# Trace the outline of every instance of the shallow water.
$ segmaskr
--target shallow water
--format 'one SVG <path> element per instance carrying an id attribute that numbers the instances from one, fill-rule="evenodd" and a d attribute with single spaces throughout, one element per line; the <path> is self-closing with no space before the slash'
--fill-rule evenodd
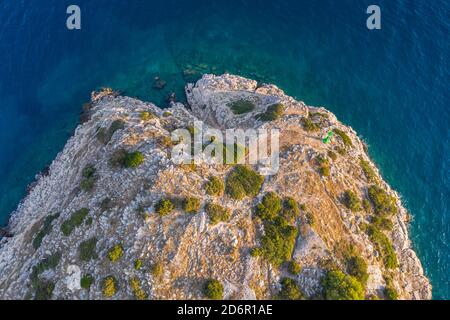
<path id="1" fill-rule="evenodd" d="M 352 126 L 370 145 L 370 153 L 389 183 L 402 194 L 406 207 L 412 212 L 411 236 L 416 249 L 432 282 L 434 298 L 450 298 L 450 282 L 447 272 L 450 268 L 449 238 L 450 234 L 450 161 L 449 60 L 449 3 L 445 1 L 376 1 L 382 9 L 382 31 L 370 31 L 365 27 L 366 9 L 373 1 L 255 1 L 168 1 L 152 1 L 86 0 L 68 1 L 1 1 L 0 6 L 0 138 L 0 223 L 6 223 L 9 213 L 14 210 L 34 176 L 54 159 L 76 127 L 82 104 L 89 100 L 90 91 L 101 86 L 110 86 L 131 95 L 165 106 L 165 99 L 173 90 L 182 101 L 185 80 L 195 80 L 198 74 L 183 74 L 188 69 L 201 73 L 233 73 L 276 84 L 289 94 L 311 105 L 324 106 L 336 114 L 341 121 Z M 66 7 L 73 2 L 79 4 L 82 11 L 82 31 L 68 31 L 65 27 Z M 151 88 L 156 75 L 168 82 L 163 91 Z"/>

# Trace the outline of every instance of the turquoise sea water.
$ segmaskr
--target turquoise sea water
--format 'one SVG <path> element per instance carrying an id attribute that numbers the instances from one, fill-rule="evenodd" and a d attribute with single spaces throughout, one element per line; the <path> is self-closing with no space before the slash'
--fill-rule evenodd
<path id="1" fill-rule="evenodd" d="M 164 105 L 166 98 L 173 90 L 182 101 L 184 81 L 194 79 L 197 75 L 183 76 L 183 70 L 218 73 L 229 72 L 276 84 L 288 93 L 309 104 L 327 107 L 345 123 L 350 125 L 369 143 L 371 155 L 390 184 L 401 193 L 406 207 L 412 212 L 411 239 L 433 284 L 433 294 L 436 299 L 450 298 L 450 208 L 450 109 L 449 105 L 450 55 L 449 23 L 450 3 L 444 0 L 426 1 L 391 0 L 247 1 L 214 1 L 71 0 L 23 1 L 0 1 L 0 223 L 5 224 L 36 174 L 54 159 L 76 127 L 82 103 L 88 101 L 91 90 L 105 85 L 122 90 L 127 94 Z M 66 9 L 69 4 L 79 4 L 82 12 L 82 31 L 68 31 L 65 27 Z M 382 9 L 382 31 L 369 31 L 366 27 L 366 7 L 377 3 Z M 168 82 L 163 91 L 151 89 L 155 75 Z"/>

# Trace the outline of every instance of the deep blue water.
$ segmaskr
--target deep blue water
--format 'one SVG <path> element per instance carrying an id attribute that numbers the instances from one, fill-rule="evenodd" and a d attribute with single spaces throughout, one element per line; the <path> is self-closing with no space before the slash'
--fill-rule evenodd
<path id="1" fill-rule="evenodd" d="M 436 299 L 450 298 L 450 209 L 450 106 L 449 74 L 450 48 L 450 2 L 442 0 L 426 1 L 391 0 L 253 1 L 215 1 L 69 0 L 26 1 L 2 0 L 0 7 L 0 224 L 6 223 L 10 212 L 14 210 L 34 176 L 54 159 L 76 127 L 82 103 L 89 100 L 90 91 L 101 86 L 111 86 L 128 94 L 163 105 L 165 98 L 173 90 L 183 99 L 183 70 L 190 67 L 219 74 L 226 71 L 277 84 L 288 93 L 312 105 L 322 105 L 336 113 L 340 120 L 352 126 L 370 144 L 370 153 L 389 183 L 402 194 L 405 204 L 412 214 L 411 234 L 414 245 L 434 286 L 433 294 Z M 82 31 L 68 31 L 65 27 L 66 9 L 69 4 L 79 4 L 82 11 Z M 379 4 L 382 11 L 382 31 L 370 31 L 365 27 L 366 9 L 369 4 Z M 158 75 L 168 82 L 163 92 L 152 89 L 152 79 Z"/>

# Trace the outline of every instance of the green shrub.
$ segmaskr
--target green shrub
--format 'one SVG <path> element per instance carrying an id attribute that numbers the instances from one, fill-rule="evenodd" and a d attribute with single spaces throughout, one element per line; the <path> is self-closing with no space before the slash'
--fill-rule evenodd
<path id="1" fill-rule="evenodd" d="M 168 117 L 172 115 L 172 113 L 167 111 L 166 111 L 164 112 L 163 113 L 163 117 Z"/>
<path id="2" fill-rule="evenodd" d="M 355 278 L 353 276 L 347 275 L 340 271 L 329 271 L 323 280 L 322 283 L 324 290 L 325 298 L 328 300 L 363 300 L 365 296 L 365 291 L 362 284 Z"/>
<path id="3" fill-rule="evenodd" d="M 158 117 L 152 112 L 144 111 L 140 113 L 140 119 L 143 121 L 147 121 L 149 120 Z"/>
<path id="4" fill-rule="evenodd" d="M 258 257 L 262 256 L 263 253 L 261 248 L 257 247 L 250 249 L 250 255 L 253 257 Z"/>
<path id="5" fill-rule="evenodd" d="M 200 208 L 201 204 L 201 202 L 199 198 L 192 197 L 188 197 L 184 199 L 183 204 L 183 210 L 187 213 L 193 214 L 197 213 Z"/>
<path id="6" fill-rule="evenodd" d="M 175 208 L 175 206 L 172 201 L 173 200 L 167 199 L 161 199 L 156 203 L 155 208 L 155 212 L 161 216 L 165 216 L 172 212 Z"/>
<path id="7" fill-rule="evenodd" d="M 336 128 L 333 130 L 335 134 L 339 136 L 343 142 L 345 146 L 350 147 L 354 146 L 353 145 L 351 140 L 349 136 L 343 131 L 339 129 Z"/>
<path id="8" fill-rule="evenodd" d="M 320 127 L 309 118 L 303 117 L 302 116 L 301 122 L 304 129 L 308 132 L 315 132 L 320 130 Z"/>
<path id="9" fill-rule="evenodd" d="M 319 167 L 319 172 L 322 176 L 327 177 L 330 175 L 330 165 L 329 160 L 325 157 L 321 155 L 317 157 L 317 163 Z"/>
<path id="10" fill-rule="evenodd" d="M 130 279 L 130 285 L 132 289 L 134 295 L 137 300 L 145 300 L 147 299 L 147 295 L 141 286 L 138 278 L 134 277 Z"/>
<path id="11" fill-rule="evenodd" d="M 33 282 L 37 280 L 38 280 L 39 275 L 48 270 L 53 269 L 58 265 L 61 258 L 61 253 L 57 252 L 45 258 L 32 268 L 32 271 L 30 276 L 32 281 Z"/>
<path id="12" fill-rule="evenodd" d="M 315 216 L 310 212 L 307 212 L 306 215 L 306 220 L 308 224 L 312 227 L 314 227 L 314 226 L 316 222 Z"/>
<path id="13" fill-rule="evenodd" d="M 261 241 L 261 246 L 262 256 L 275 266 L 278 267 L 284 262 L 290 260 L 295 246 L 295 242 L 298 235 L 298 229 L 289 225 L 285 219 L 281 217 L 277 217 L 272 221 L 265 221 L 264 228 L 265 233 Z"/>
<path id="14" fill-rule="evenodd" d="M 353 191 L 349 190 L 346 190 L 343 197 L 343 202 L 345 206 L 353 212 L 356 212 L 361 211 L 362 208 L 360 199 L 358 197 Z"/>
<path id="15" fill-rule="evenodd" d="M 97 138 L 100 142 L 104 144 L 108 144 L 112 137 L 115 132 L 117 131 L 125 128 L 125 123 L 124 121 L 119 119 L 120 120 L 114 120 L 107 131 L 105 128 L 100 128 L 97 133 Z"/>
<path id="16" fill-rule="evenodd" d="M 396 254 L 394 249 L 389 239 L 383 232 L 379 230 L 373 225 L 366 226 L 366 231 L 369 236 L 371 240 L 375 245 L 377 249 L 380 253 L 382 257 L 384 265 L 388 269 L 393 269 L 398 267 L 398 263 Z"/>
<path id="17" fill-rule="evenodd" d="M 366 161 L 362 158 L 360 158 L 360 165 L 362 170 L 366 177 L 369 183 L 370 182 L 376 182 L 377 178 L 376 174 L 374 170 L 371 166 L 368 161 Z"/>
<path id="18" fill-rule="evenodd" d="M 164 267 L 162 263 L 160 262 L 158 262 L 153 264 L 150 271 L 153 277 L 156 278 L 161 278 L 164 272 Z"/>
<path id="19" fill-rule="evenodd" d="M 35 291 L 34 300 L 50 300 L 52 297 L 55 286 L 54 282 L 50 281 L 39 280 L 36 284 L 35 289 L 34 287 Z"/>
<path id="20" fill-rule="evenodd" d="M 277 103 L 267 107 L 266 111 L 256 116 L 257 119 L 263 121 L 271 121 L 275 120 L 279 118 L 283 115 L 284 111 L 284 107 L 282 103 Z"/>
<path id="21" fill-rule="evenodd" d="M 337 157 L 336 153 L 332 152 L 334 151 L 329 150 L 327 153 L 328 157 L 334 161 L 338 160 L 337 159 Z"/>
<path id="22" fill-rule="evenodd" d="M 57 219 L 60 215 L 59 213 L 55 213 L 57 214 L 50 215 L 46 217 L 42 226 L 35 236 L 32 243 L 34 249 L 37 250 L 40 246 L 43 240 L 52 230 L 52 225 L 53 221 Z"/>
<path id="23" fill-rule="evenodd" d="M 110 275 L 103 279 L 102 284 L 102 292 L 104 296 L 105 297 L 109 298 L 114 296 L 116 294 L 117 290 L 117 281 L 114 277 Z"/>
<path id="24" fill-rule="evenodd" d="M 370 186 L 368 191 L 370 199 L 374 205 L 375 213 L 380 214 L 385 214 L 390 215 L 397 214 L 398 210 L 396 204 L 396 199 L 392 196 L 388 194 L 385 190 L 375 185 Z"/>
<path id="25" fill-rule="evenodd" d="M 211 224 L 216 224 L 220 222 L 226 222 L 230 219 L 231 215 L 230 210 L 227 209 L 217 204 L 212 203 L 208 203 L 205 207 L 205 211 L 209 214 Z"/>
<path id="26" fill-rule="evenodd" d="M 93 237 L 93 238 L 87 240 L 81 243 L 79 247 L 79 257 L 81 261 L 90 261 L 91 259 L 95 259 L 98 257 L 96 252 L 97 238 Z"/>
<path id="27" fill-rule="evenodd" d="M 362 205 L 364 209 L 366 212 L 370 212 L 371 210 L 371 205 L 369 200 L 365 199 L 362 200 Z"/>
<path id="28" fill-rule="evenodd" d="M 293 261 L 290 261 L 288 268 L 290 273 L 294 275 L 298 275 L 301 271 L 302 269 L 300 265 L 296 261 L 292 260 Z"/>
<path id="29" fill-rule="evenodd" d="M 222 284 L 217 280 L 213 279 L 209 279 L 205 284 L 204 289 L 204 295 L 208 298 L 214 300 L 222 300 L 223 298 L 223 293 L 224 289 Z"/>
<path id="30" fill-rule="evenodd" d="M 225 186 L 222 180 L 216 177 L 212 176 L 209 180 L 205 185 L 205 190 L 208 195 L 213 196 L 219 196 L 223 194 Z"/>
<path id="31" fill-rule="evenodd" d="M 242 114 L 247 113 L 255 109 L 255 105 L 252 101 L 243 99 L 241 99 L 231 103 L 230 107 L 234 114 Z"/>
<path id="32" fill-rule="evenodd" d="M 242 200 L 246 196 L 250 196 L 254 197 L 258 194 L 261 188 L 264 181 L 264 177 L 259 174 L 248 167 L 241 165 L 237 165 L 233 170 L 228 176 L 226 180 L 226 193 L 232 198 L 238 200 Z"/>
<path id="33" fill-rule="evenodd" d="M 114 166 L 118 167 L 119 166 L 126 168 L 135 168 L 139 166 L 144 163 L 145 159 L 144 155 L 140 152 L 138 151 L 132 152 L 128 152 L 124 149 L 117 149 L 113 154 L 110 160 L 110 163 Z"/>
<path id="34" fill-rule="evenodd" d="M 279 196 L 274 192 L 268 192 L 263 198 L 261 202 L 257 205 L 256 210 L 256 215 L 262 219 L 263 220 L 270 220 L 274 219 L 278 216 L 282 209 L 282 202 Z"/>
<path id="35" fill-rule="evenodd" d="M 116 262 L 122 257 L 124 253 L 123 248 L 121 244 L 118 244 L 111 248 L 108 253 L 108 257 L 111 262 Z"/>
<path id="36" fill-rule="evenodd" d="M 71 214 L 70 218 L 65 221 L 61 224 L 61 229 L 62 233 L 66 236 L 68 236 L 72 233 L 74 229 L 78 227 L 82 224 L 89 213 L 89 211 L 87 208 L 83 208 Z"/>
<path id="37" fill-rule="evenodd" d="M 87 165 L 83 170 L 82 175 L 82 179 L 80 183 L 80 188 L 84 191 L 89 192 L 93 190 L 97 178 L 95 174 L 96 172 L 96 168 L 92 165 Z"/>
<path id="38" fill-rule="evenodd" d="M 134 269 L 136 270 L 140 270 L 142 267 L 143 263 L 142 259 L 136 259 L 134 263 Z"/>
<path id="39" fill-rule="evenodd" d="M 81 288 L 88 290 L 89 290 L 92 285 L 94 282 L 94 277 L 92 275 L 88 274 L 86 275 L 84 275 L 80 280 L 80 284 Z"/>
<path id="40" fill-rule="evenodd" d="M 369 277 L 367 270 L 367 264 L 364 259 L 356 255 L 349 257 L 346 260 L 347 270 L 348 274 L 356 278 L 361 284 L 365 285 L 367 283 L 368 275 Z"/>
<path id="41" fill-rule="evenodd" d="M 281 289 L 279 293 L 277 298 L 281 299 L 282 300 L 298 300 L 303 299 L 303 296 L 298 285 L 297 284 L 293 279 L 287 278 L 283 278 L 281 281 Z"/>
<path id="42" fill-rule="evenodd" d="M 386 299 L 391 300 L 398 300 L 398 294 L 396 290 L 393 286 L 394 285 L 389 284 L 385 287 L 384 292 Z"/>
<path id="43" fill-rule="evenodd" d="M 390 218 L 383 216 L 378 215 L 372 217 L 372 221 L 371 222 L 374 227 L 381 230 L 390 231 L 393 229 L 393 224 Z"/>
<path id="44" fill-rule="evenodd" d="M 106 211 L 112 208 L 113 207 L 113 203 L 111 199 L 108 197 L 107 197 L 103 199 L 102 200 L 100 204 L 100 208 L 102 212 Z"/>
<path id="45" fill-rule="evenodd" d="M 300 211 L 297 202 L 292 198 L 288 197 L 283 200 L 283 204 L 282 215 L 290 224 L 294 223 L 296 218 L 297 219 L 300 215 Z"/>

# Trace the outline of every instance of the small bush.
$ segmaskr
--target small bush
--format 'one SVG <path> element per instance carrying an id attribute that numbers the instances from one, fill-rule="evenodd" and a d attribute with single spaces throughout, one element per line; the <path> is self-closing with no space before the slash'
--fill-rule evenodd
<path id="1" fill-rule="evenodd" d="M 259 192 L 261 188 L 264 181 L 264 177 L 260 175 L 256 172 L 246 166 L 241 165 L 237 165 L 233 170 L 228 176 L 226 180 L 226 193 L 232 198 L 238 200 L 242 200 L 246 196 L 256 196 Z"/>
<path id="2" fill-rule="evenodd" d="M 356 212 L 361 211 L 362 208 L 360 199 L 358 197 L 353 191 L 349 190 L 346 190 L 343 196 L 343 202 L 345 206 L 353 212 Z"/>
<path id="3" fill-rule="evenodd" d="M 250 255 L 253 257 L 258 257 L 262 256 L 263 253 L 261 248 L 257 247 L 256 248 L 252 248 L 250 252 Z"/>
<path id="4" fill-rule="evenodd" d="M 138 167 L 142 164 L 144 163 L 145 159 L 144 155 L 140 152 L 138 151 L 132 152 L 128 152 L 124 149 L 117 149 L 113 154 L 110 160 L 110 163 L 114 166 L 118 167 L 119 166 L 126 168 L 134 168 Z"/>
<path id="5" fill-rule="evenodd" d="M 381 216 L 377 215 L 372 217 L 372 221 L 371 222 L 374 227 L 381 230 L 390 231 L 393 229 L 393 224 L 390 218 L 389 218 L 385 216 Z"/>
<path id="6" fill-rule="evenodd" d="M 363 300 L 365 296 L 365 291 L 361 283 L 355 278 L 340 271 L 329 271 L 325 277 L 322 283 L 324 290 L 326 300 Z"/>
<path id="7" fill-rule="evenodd" d="M 32 268 L 32 271 L 30 276 L 32 281 L 33 282 L 37 280 L 38 280 L 39 275 L 48 270 L 53 269 L 58 265 L 61 258 L 61 253 L 57 252 L 45 258 Z"/>
<path id="8" fill-rule="evenodd" d="M 112 208 L 113 207 L 113 203 L 111 199 L 107 197 L 103 199 L 100 204 L 100 208 L 102 212 L 106 211 Z"/>
<path id="9" fill-rule="evenodd" d="M 298 285 L 297 284 L 293 279 L 287 278 L 283 278 L 281 281 L 281 289 L 278 295 L 278 298 L 282 300 L 298 300 L 303 299 L 303 296 Z"/>
<path id="10" fill-rule="evenodd" d="M 50 215 L 46 217 L 42 226 L 40 230 L 35 236 L 32 243 L 34 249 L 37 250 L 40 246 L 43 240 L 52 230 L 52 222 L 58 218 L 60 214 L 56 213 L 57 214 Z"/>
<path id="11" fill-rule="evenodd" d="M 284 110 L 284 106 L 280 103 L 276 103 L 267 107 L 266 112 L 257 115 L 257 119 L 263 121 L 271 121 L 275 120 L 279 118 L 283 115 Z"/>
<path id="12" fill-rule="evenodd" d="M 374 170 L 368 162 L 361 158 L 360 159 L 360 165 L 362 170 L 368 181 L 369 182 L 376 182 L 377 178 L 376 174 Z"/>
<path id="13" fill-rule="evenodd" d="M 134 277 L 130 279 L 130 284 L 134 295 L 137 300 L 145 300 L 147 299 L 147 295 L 141 286 L 138 278 Z"/>
<path id="14" fill-rule="evenodd" d="M 72 233 L 74 229 L 78 227 L 82 224 L 89 213 L 89 211 L 87 208 L 83 208 L 71 214 L 70 218 L 65 221 L 61 224 L 61 229 L 62 233 L 66 236 L 68 236 Z"/>
<path id="15" fill-rule="evenodd" d="M 310 119 L 305 117 L 304 116 L 301 120 L 303 127 L 307 132 L 315 132 L 320 130 L 320 127 Z"/>
<path id="16" fill-rule="evenodd" d="M 89 290 L 92 285 L 94 282 L 94 277 L 92 275 L 88 274 L 86 275 L 84 275 L 80 280 L 80 284 L 81 288 L 88 290 Z"/>
<path id="17" fill-rule="evenodd" d="M 369 200 L 365 199 L 362 200 L 362 205 L 364 209 L 366 212 L 370 212 L 371 210 L 371 205 Z"/>
<path id="18" fill-rule="evenodd" d="M 122 257 L 124 253 L 123 248 L 121 244 L 118 244 L 111 248 L 108 253 L 108 257 L 111 262 L 116 262 Z"/>
<path id="19" fill-rule="evenodd" d="M 140 113 L 140 119 L 143 121 L 147 121 L 153 119 L 157 117 L 153 112 L 144 111 Z"/>
<path id="20" fill-rule="evenodd" d="M 153 277 L 156 278 L 161 278 L 164 272 L 164 267 L 162 263 L 160 262 L 158 262 L 153 264 L 150 271 Z"/>
<path id="21" fill-rule="evenodd" d="M 205 185 L 205 190 L 208 195 L 213 196 L 220 196 L 223 194 L 225 186 L 222 180 L 218 178 L 213 176 L 209 180 Z"/>
<path id="22" fill-rule="evenodd" d="M 200 208 L 201 204 L 200 199 L 198 198 L 192 197 L 188 197 L 184 199 L 183 204 L 183 210 L 187 213 L 193 214 L 197 213 Z"/>
<path id="23" fill-rule="evenodd" d="M 82 179 L 80 183 L 80 188 L 84 191 L 89 192 L 93 190 L 97 178 L 95 174 L 96 172 L 96 168 L 92 165 L 87 165 L 83 170 L 82 175 Z"/>
<path id="24" fill-rule="evenodd" d="M 230 218 L 231 214 L 229 210 L 217 204 L 212 203 L 208 203 L 205 207 L 205 209 L 208 214 L 210 218 L 211 224 L 216 224 L 220 222 L 227 222 Z"/>
<path id="25" fill-rule="evenodd" d="M 268 192 L 263 198 L 261 202 L 257 205 L 256 210 L 256 215 L 262 219 L 263 220 L 270 220 L 274 219 L 278 216 L 282 209 L 282 202 L 281 200 L 275 192 Z"/>
<path id="26" fill-rule="evenodd" d="M 115 120 L 110 126 L 108 130 L 104 129 L 105 128 L 100 128 L 97 133 L 97 138 L 100 142 L 104 144 L 108 144 L 112 137 L 115 132 L 117 131 L 125 128 L 125 123 L 124 121 L 119 119 L 120 120 Z"/>
<path id="27" fill-rule="evenodd" d="M 172 200 L 168 199 L 161 199 L 156 203 L 155 208 L 156 213 L 160 215 L 161 217 L 164 216 L 168 215 L 170 213 L 175 209 L 175 205 L 173 204 Z"/>
<path id="28" fill-rule="evenodd" d="M 232 103 L 230 107 L 234 114 L 240 115 L 241 114 L 247 113 L 254 110 L 255 109 L 255 105 L 252 101 L 243 99 L 239 100 L 238 100 Z"/>
<path id="29" fill-rule="evenodd" d="M 297 219 L 300 215 L 300 211 L 297 202 L 292 198 L 288 197 L 283 200 L 283 204 L 282 215 L 290 224 L 294 223 L 296 218 Z"/>
<path id="30" fill-rule="evenodd" d="M 168 148 L 172 146 L 173 146 L 173 142 L 171 138 L 172 137 L 166 136 L 162 136 L 164 137 L 160 137 L 159 142 L 162 146 Z"/>
<path id="31" fill-rule="evenodd" d="M 79 257 L 81 261 L 90 261 L 91 259 L 95 259 L 98 257 L 96 251 L 97 238 L 94 237 L 81 243 L 79 247 Z"/>
<path id="32" fill-rule="evenodd" d="M 322 156 L 318 156 L 316 160 L 319 167 L 319 172 L 322 176 L 327 177 L 330 175 L 330 165 L 329 161 L 326 157 Z"/>
<path id="33" fill-rule="evenodd" d="M 354 146 L 353 145 L 351 140 L 349 136 L 343 131 L 339 129 L 336 128 L 333 130 L 335 134 L 339 136 L 343 142 L 345 146 L 350 147 Z"/>
<path id="34" fill-rule="evenodd" d="M 390 284 L 389 284 L 385 287 L 384 292 L 386 299 L 391 300 L 398 300 L 398 294 L 395 288 Z"/>
<path id="35" fill-rule="evenodd" d="M 217 280 L 213 279 L 209 279 L 206 283 L 204 287 L 204 295 L 208 298 L 214 300 L 222 300 L 223 298 L 223 293 L 224 289 L 222 284 Z"/>
<path id="36" fill-rule="evenodd" d="M 328 157 L 334 161 L 338 160 L 337 159 L 337 157 L 336 153 L 332 152 L 334 151 L 329 150 L 327 153 Z"/>
<path id="37" fill-rule="evenodd" d="M 308 224 L 312 227 L 314 227 L 314 226 L 316 222 L 316 220 L 314 216 L 311 212 L 307 212 L 306 215 L 306 220 Z"/>
<path id="38" fill-rule="evenodd" d="M 142 259 L 136 259 L 134 263 L 134 269 L 136 270 L 140 270 L 142 267 L 143 263 Z"/>
<path id="39" fill-rule="evenodd" d="M 380 253 L 382 257 L 384 265 L 388 269 L 393 269 L 398 267 L 398 262 L 396 254 L 394 249 L 389 239 L 383 232 L 379 230 L 373 225 L 366 226 L 366 231 L 369 236 L 371 240 L 375 245 L 377 249 Z"/>
<path id="40" fill-rule="evenodd" d="M 167 111 L 166 111 L 164 112 L 163 113 L 163 117 L 168 117 L 172 115 L 172 113 Z"/>
<path id="41" fill-rule="evenodd" d="M 102 286 L 102 292 L 104 296 L 105 297 L 109 298 L 114 296 L 116 294 L 117 290 L 117 281 L 114 277 L 110 275 L 103 279 Z"/>
<path id="42" fill-rule="evenodd" d="M 296 261 L 292 260 L 293 261 L 290 261 L 288 268 L 290 273 L 294 275 L 298 275 L 301 271 L 302 269 L 300 265 Z"/>
<path id="43" fill-rule="evenodd" d="M 50 300 L 52 297 L 55 286 L 54 282 L 50 281 L 39 280 L 36 284 L 35 289 L 34 301 L 35 300 L 40 300 L 38 301 L 46 300 Z"/>
<path id="44" fill-rule="evenodd" d="M 370 199 L 374 205 L 375 213 L 380 214 L 392 215 L 397 213 L 398 210 L 396 204 L 396 199 L 392 196 L 388 194 L 385 190 L 375 185 L 370 186 L 368 191 Z"/>
<path id="45" fill-rule="evenodd" d="M 356 278 L 361 284 L 365 285 L 367 283 L 368 275 L 369 277 L 367 270 L 367 264 L 364 259 L 358 256 L 354 255 L 355 256 L 348 257 L 346 260 L 347 270 L 348 274 Z"/>

